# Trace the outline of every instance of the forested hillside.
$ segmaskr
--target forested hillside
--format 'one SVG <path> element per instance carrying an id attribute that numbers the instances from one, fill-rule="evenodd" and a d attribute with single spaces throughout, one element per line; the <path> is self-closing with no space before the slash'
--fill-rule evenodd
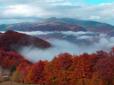
<path id="1" fill-rule="evenodd" d="M 68 53 L 64 53 L 54 57 L 54 59 L 50 61 L 46 60 L 46 61 L 39 60 L 38 62 L 34 63 L 32 63 L 22 57 L 22 56 L 15 52 L 8 52 L 4 50 L 1 49 L 0 52 L 0 65 L 5 69 L 9 69 L 10 73 L 11 71 L 10 79 L 16 82 L 31 84 L 50 85 L 113 85 L 114 83 L 114 78 L 113 80 L 114 74 L 114 49 L 113 49 L 109 52 L 98 51 L 98 52 L 91 54 L 72 55 Z"/>

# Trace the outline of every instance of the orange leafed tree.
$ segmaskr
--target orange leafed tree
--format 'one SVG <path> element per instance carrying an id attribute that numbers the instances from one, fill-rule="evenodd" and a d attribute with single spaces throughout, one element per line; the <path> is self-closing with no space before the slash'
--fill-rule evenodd
<path id="1" fill-rule="evenodd" d="M 107 52 L 101 51 L 91 54 L 83 54 L 76 56 L 78 55 L 71 55 L 67 53 L 61 54 L 55 57 L 53 60 L 49 61 L 40 61 L 36 63 L 31 64 L 33 63 L 24 62 L 24 61 L 22 62 L 18 65 L 14 75 L 14 78 L 19 79 L 21 79 L 20 82 L 27 83 L 31 83 L 43 85 L 113 85 L 114 83 L 114 51 L 112 50 L 111 52 Z M 19 74 L 23 75 L 18 77 L 15 75 L 21 75 Z M 1 60 L 3 58 L 1 57 L 0 57 Z M 7 57 L 5 60 L 7 61 Z M 3 64 L 1 63 L 0 63 L 1 65 Z"/>
<path id="2" fill-rule="evenodd" d="M 31 68 L 29 68 L 28 74 L 27 74 L 25 82 L 26 80 L 29 84 L 30 83 L 43 84 L 44 82 L 44 77 L 45 73 L 44 75 L 44 69 L 45 63 L 43 61 L 39 61 L 39 62 L 34 64 L 34 65 L 31 66 Z"/>

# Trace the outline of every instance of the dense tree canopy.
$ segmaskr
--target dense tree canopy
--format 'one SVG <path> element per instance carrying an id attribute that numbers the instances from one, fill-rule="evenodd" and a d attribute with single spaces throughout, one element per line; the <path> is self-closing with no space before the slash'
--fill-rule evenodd
<path id="1" fill-rule="evenodd" d="M 41 60 L 35 63 L 32 63 L 28 61 L 23 57 L 16 52 L 12 51 L 6 51 L 2 49 L 0 49 L 0 64 L 3 68 L 12 69 L 15 67 L 16 68 L 13 72 L 12 77 L 11 77 L 13 81 L 24 83 L 31 83 L 43 85 L 114 85 L 114 49 L 111 49 L 113 50 L 109 52 L 105 52 L 101 51 L 91 54 L 72 55 L 68 53 L 61 54 L 55 57 L 53 60 L 49 61 L 41 61 Z"/>

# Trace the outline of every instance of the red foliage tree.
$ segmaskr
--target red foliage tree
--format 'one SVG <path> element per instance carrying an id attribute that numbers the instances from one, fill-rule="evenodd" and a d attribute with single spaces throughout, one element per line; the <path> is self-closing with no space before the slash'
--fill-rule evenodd
<path id="1" fill-rule="evenodd" d="M 27 83 L 32 83 L 41 84 L 46 83 L 44 81 L 44 77 L 45 73 L 44 75 L 44 69 L 45 63 L 42 61 L 38 61 L 40 62 L 33 64 L 35 65 L 32 65 L 28 72 L 27 77 L 26 75 L 26 80 L 25 81 L 29 82 Z"/>
<path id="2" fill-rule="evenodd" d="M 62 70 L 66 70 L 70 69 L 70 68 L 72 64 L 72 55 L 68 54 L 69 53 L 66 53 L 58 55 L 58 57 L 52 60 L 53 65 L 54 64 L 56 69 Z"/>
<path id="3" fill-rule="evenodd" d="M 15 67 L 24 60 L 25 60 L 22 56 L 17 53 L 18 52 L 10 51 L 0 50 L 0 64 L 3 68 L 10 69 L 14 67 Z"/>
<path id="4" fill-rule="evenodd" d="M 99 60 L 95 66 L 96 73 L 97 72 L 98 72 L 101 79 L 106 80 L 108 83 L 108 85 L 113 85 L 110 83 L 112 83 L 114 76 L 114 57 L 111 57 L 109 56 L 105 58 Z"/>
<path id="5" fill-rule="evenodd" d="M 114 60 L 113 49 L 112 51 L 108 53 L 109 52 L 100 51 L 96 53 L 92 54 L 83 54 L 78 56 L 74 55 L 71 55 L 67 53 L 61 54 L 54 58 L 53 60 L 49 61 L 40 61 L 36 63 L 33 64 L 29 62 L 21 57 L 17 53 L 13 52 L 6 52 L 3 50 L 1 50 L 0 53 L 0 59 L 4 60 L 0 62 L 0 66 L 1 65 L 4 67 L 8 67 L 6 68 L 12 67 L 12 64 L 17 66 L 17 68 L 14 76 L 14 80 L 19 80 L 20 82 L 27 83 L 33 83 L 43 85 L 113 85 L 114 83 Z M 18 76 L 18 77 L 15 76 L 19 75 Z M 1 57 L 4 56 L 6 57 Z M 14 61 L 16 60 L 17 62 Z"/>

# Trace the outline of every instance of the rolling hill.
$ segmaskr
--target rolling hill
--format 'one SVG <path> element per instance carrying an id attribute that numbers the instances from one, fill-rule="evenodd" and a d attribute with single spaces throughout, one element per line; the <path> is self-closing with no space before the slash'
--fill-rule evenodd
<path id="1" fill-rule="evenodd" d="M 75 32 L 80 31 L 90 31 L 95 32 L 108 33 L 112 31 L 114 31 L 114 26 L 104 23 L 93 21 L 81 20 L 69 18 L 49 18 L 47 19 L 43 19 L 39 21 L 33 22 L 18 23 L 14 24 L 4 25 L 6 24 L 0 25 L 0 27 L 1 31 L 6 30 L 10 30 L 25 31 L 77 31 Z"/>
<path id="2" fill-rule="evenodd" d="M 15 32 L 10 30 L 4 33 L 1 33 L 0 38 L 0 48 L 3 48 L 9 50 L 18 50 L 20 48 L 24 46 L 35 46 L 39 48 L 47 48 L 51 46 L 51 44 L 46 41 L 41 39 L 37 37 L 32 36 L 21 33 Z"/>

